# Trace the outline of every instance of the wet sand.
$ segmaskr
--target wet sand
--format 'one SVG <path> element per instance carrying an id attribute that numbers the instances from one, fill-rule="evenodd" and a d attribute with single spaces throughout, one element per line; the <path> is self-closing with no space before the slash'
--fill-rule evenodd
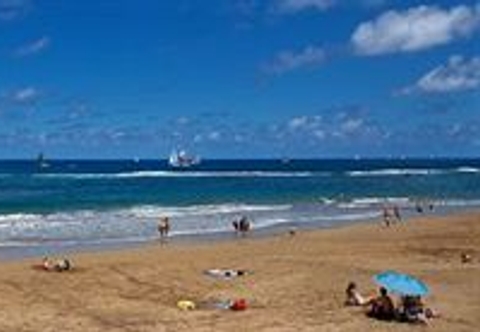
<path id="1" fill-rule="evenodd" d="M 252 239 L 220 240 L 213 243 L 158 243 L 135 249 L 69 255 L 75 266 L 74 270 L 62 273 L 39 271 L 31 267 L 42 258 L 0 263 L 0 331 L 399 331 L 424 330 L 423 326 L 414 326 L 404 323 L 374 321 L 366 317 L 362 308 L 343 307 L 344 289 L 350 280 L 356 281 L 361 291 L 367 295 L 374 295 L 377 287 L 372 280 L 373 275 L 390 268 L 417 276 L 428 284 L 432 292 L 426 299 L 427 305 L 439 311 L 443 317 L 431 321 L 430 331 L 477 331 L 480 327 L 480 212 L 442 217 L 427 217 L 415 219 L 387 228 L 379 224 L 364 224 L 329 230 L 299 231 L 293 236 L 284 234 Z M 212 268 L 251 269 L 252 274 L 229 280 L 217 280 L 204 275 L 203 271 Z M 245 298 L 249 304 L 248 310 L 237 312 L 211 307 L 215 300 Z M 182 299 L 192 300 L 199 306 L 195 311 L 180 311 L 175 304 Z M 470 252 L 474 261 L 463 265 L 459 258 L 462 252 Z"/>

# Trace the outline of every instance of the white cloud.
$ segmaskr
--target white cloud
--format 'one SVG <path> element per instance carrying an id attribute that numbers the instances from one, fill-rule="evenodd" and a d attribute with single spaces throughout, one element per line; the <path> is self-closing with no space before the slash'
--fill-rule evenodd
<path id="1" fill-rule="evenodd" d="M 464 129 L 462 124 L 460 123 L 455 123 L 447 129 L 447 134 L 452 137 L 454 137 L 460 135 L 463 131 Z"/>
<path id="2" fill-rule="evenodd" d="M 211 129 L 213 130 L 203 133 L 195 134 L 192 138 L 192 142 L 197 143 L 213 142 L 217 142 L 221 140 L 226 139 L 219 130 Z"/>
<path id="3" fill-rule="evenodd" d="M 326 138 L 327 134 L 324 130 L 318 129 L 316 130 L 314 130 L 312 134 L 313 134 L 313 136 L 320 140 L 322 140 Z"/>
<path id="4" fill-rule="evenodd" d="M 203 135 L 199 134 L 196 134 L 193 138 L 193 142 L 196 143 L 200 143 L 204 140 Z"/>
<path id="5" fill-rule="evenodd" d="M 301 116 L 295 117 L 291 119 L 287 122 L 287 126 L 288 130 L 293 132 L 300 131 L 307 131 L 316 130 L 322 126 L 323 125 L 322 118 L 321 116 L 317 115 L 315 116 Z"/>
<path id="6" fill-rule="evenodd" d="M 26 87 L 13 92 L 11 95 L 11 100 L 16 103 L 29 103 L 34 101 L 38 98 L 40 94 L 38 90 L 32 87 Z"/>
<path id="7" fill-rule="evenodd" d="M 374 20 L 362 23 L 356 29 L 350 38 L 356 52 L 363 55 L 374 55 L 398 52 L 413 52 L 448 43 L 456 39 L 468 37 L 480 26 L 480 6 L 472 7 L 460 5 L 447 11 L 436 6 L 421 6 L 402 11 L 396 11 L 392 10 L 384 13 Z"/>
<path id="8" fill-rule="evenodd" d="M 216 141 L 220 140 L 221 136 L 220 132 L 216 131 L 213 131 L 208 134 L 208 139 L 212 141 Z"/>
<path id="9" fill-rule="evenodd" d="M 276 4 L 276 8 L 278 12 L 283 13 L 295 13 L 307 9 L 314 9 L 318 10 L 323 11 L 331 7 L 335 4 L 336 0 L 277 0 Z"/>
<path id="10" fill-rule="evenodd" d="M 288 128 L 292 130 L 296 130 L 300 129 L 307 124 L 309 120 L 308 117 L 304 116 L 300 116 L 302 117 L 296 117 L 292 119 L 288 122 Z"/>
<path id="11" fill-rule="evenodd" d="M 275 57 L 273 61 L 263 66 L 264 71 L 271 74 L 278 74 L 278 75 L 303 67 L 312 67 L 320 65 L 324 62 L 326 57 L 325 52 L 322 48 L 317 47 L 313 46 L 308 46 L 302 51 L 297 53 L 290 51 L 282 51 Z"/>
<path id="12" fill-rule="evenodd" d="M 40 38 L 29 43 L 24 45 L 17 49 L 16 54 L 17 55 L 21 57 L 32 55 L 39 53 L 47 48 L 50 44 L 50 38 L 46 36 L 44 36 Z"/>
<path id="13" fill-rule="evenodd" d="M 402 89 L 400 93 L 407 94 L 416 92 L 425 93 L 448 93 L 475 89 L 480 88 L 480 56 L 474 57 L 468 60 L 460 56 L 452 56 L 449 59 L 447 64 L 439 66 L 422 76 L 413 86 Z"/>
<path id="14" fill-rule="evenodd" d="M 319 115 L 309 116 L 300 116 L 294 117 L 285 122 L 286 123 L 270 131 L 275 134 L 276 139 L 287 141 L 287 140 L 299 142 L 304 142 L 305 144 L 316 143 L 320 141 L 327 142 L 362 142 L 373 140 L 387 138 L 388 133 L 377 124 L 364 115 L 341 112 L 328 117 L 323 117 Z"/>
<path id="15" fill-rule="evenodd" d="M 355 119 L 351 118 L 353 119 L 348 119 L 344 122 L 341 124 L 341 128 L 342 132 L 347 134 L 352 133 L 362 128 L 362 127 L 364 123 L 363 119 L 357 118 L 359 119 Z"/>

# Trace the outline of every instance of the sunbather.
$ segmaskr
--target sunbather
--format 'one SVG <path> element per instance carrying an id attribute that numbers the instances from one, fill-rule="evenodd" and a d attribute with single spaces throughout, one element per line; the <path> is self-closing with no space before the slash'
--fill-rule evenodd
<path id="1" fill-rule="evenodd" d="M 47 271 L 52 271 L 61 272 L 71 270 L 72 266 L 71 262 L 67 259 L 63 258 L 61 259 L 53 260 L 47 257 L 44 257 L 42 264 L 43 269 Z"/>
<path id="2" fill-rule="evenodd" d="M 206 274 L 213 277 L 220 278 L 229 279 L 235 277 L 246 275 L 249 272 L 245 270 L 225 269 L 210 269 L 205 271 Z"/>

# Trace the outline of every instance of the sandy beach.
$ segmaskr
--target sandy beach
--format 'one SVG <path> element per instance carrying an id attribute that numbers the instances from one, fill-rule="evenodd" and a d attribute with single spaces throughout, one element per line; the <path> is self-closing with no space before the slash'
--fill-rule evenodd
<path id="1" fill-rule="evenodd" d="M 329 230 L 299 231 L 293 236 L 286 233 L 263 238 L 221 240 L 214 243 L 156 243 L 134 249 L 68 255 L 75 265 L 74 270 L 62 273 L 39 271 L 31 267 L 42 258 L 0 263 L 0 331 L 399 331 L 424 330 L 425 327 L 393 322 L 381 322 L 365 317 L 363 308 L 343 306 L 345 287 L 349 281 L 356 281 L 361 291 L 369 296 L 375 294 L 377 287 L 371 278 L 374 274 L 391 269 L 415 275 L 429 285 L 432 293 L 426 297 L 427 305 L 439 311 L 443 317 L 432 320 L 428 329 L 435 331 L 477 331 L 480 325 L 480 213 L 470 213 L 453 216 L 418 218 L 387 228 L 379 224 L 364 224 Z M 202 271 L 214 268 L 246 269 L 253 273 L 231 280 L 219 280 L 206 276 Z M 212 307 L 216 300 L 245 298 L 249 305 L 248 310 L 237 312 Z M 182 299 L 191 300 L 199 306 L 195 311 L 181 311 L 175 304 Z M 459 257 L 462 252 L 469 252 L 474 260 L 468 264 L 462 264 Z"/>

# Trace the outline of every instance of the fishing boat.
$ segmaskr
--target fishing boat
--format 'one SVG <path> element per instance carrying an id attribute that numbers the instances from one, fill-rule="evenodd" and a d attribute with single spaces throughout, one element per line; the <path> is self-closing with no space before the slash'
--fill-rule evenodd
<path id="1" fill-rule="evenodd" d="M 170 166 L 176 168 L 188 168 L 199 164 L 200 163 L 200 159 L 198 156 L 194 156 L 190 155 L 184 150 L 175 150 L 170 154 L 168 162 Z"/>

